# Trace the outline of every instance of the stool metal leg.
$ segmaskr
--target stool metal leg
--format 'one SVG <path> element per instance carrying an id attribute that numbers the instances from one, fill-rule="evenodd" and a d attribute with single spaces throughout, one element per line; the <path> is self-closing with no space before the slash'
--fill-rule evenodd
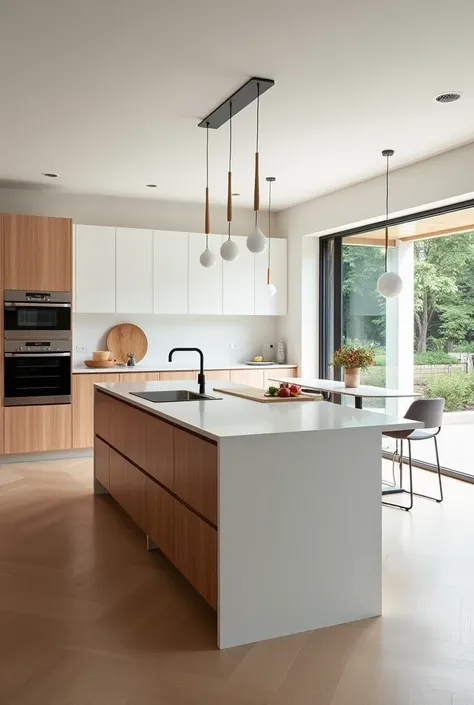
<path id="1" fill-rule="evenodd" d="M 407 511 L 410 511 L 413 507 L 413 477 L 412 466 L 411 443 L 408 439 L 409 457 L 409 490 L 399 489 L 397 493 L 410 495 L 410 501 L 409 505 L 403 505 L 387 502 L 382 501 L 382 504 L 389 507 L 396 508 Z M 403 478 L 402 474 L 403 456 L 403 443 L 401 440 L 400 459 L 400 482 L 402 483 Z M 389 494 L 391 490 L 388 490 L 382 494 Z"/>
<path id="2" fill-rule="evenodd" d="M 443 494 L 442 479 L 437 439 L 436 434 L 433 438 L 435 447 L 438 480 L 439 486 L 439 497 L 434 497 L 429 495 L 418 493 L 413 493 L 417 496 L 431 500 L 441 504 L 444 498 Z"/>

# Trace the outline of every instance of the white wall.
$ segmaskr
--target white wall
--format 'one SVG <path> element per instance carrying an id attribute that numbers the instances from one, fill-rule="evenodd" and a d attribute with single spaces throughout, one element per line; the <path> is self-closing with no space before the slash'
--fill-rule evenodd
<path id="1" fill-rule="evenodd" d="M 392 163 L 394 168 L 391 174 L 390 188 L 391 214 L 420 211 L 430 205 L 437 205 L 444 201 L 458 201 L 473 197 L 474 177 L 474 142 L 459 148 L 396 170 L 396 153 Z M 384 175 L 377 177 L 293 207 L 278 214 L 277 227 L 281 232 L 295 234 L 319 234 L 334 229 L 341 229 L 350 225 L 366 223 L 380 219 L 384 214 Z M 381 172 L 383 166 L 381 156 Z"/>
<path id="2" fill-rule="evenodd" d="M 92 225 L 102 225 L 196 232 L 204 232 L 204 205 L 199 203 L 166 202 L 158 200 L 95 195 L 73 194 L 52 187 L 40 189 L 35 188 L 25 189 L 0 188 L 0 212 L 19 213 L 63 217 L 70 217 L 77 223 Z M 234 204 L 233 213 L 233 234 L 238 235 L 246 235 L 254 228 L 254 215 L 251 209 L 240 208 Z M 213 232 L 225 234 L 227 230 L 225 206 L 214 204 L 211 208 L 211 228 Z M 266 232 L 267 218 L 263 217 L 262 222 Z"/>
<path id="3" fill-rule="evenodd" d="M 79 363 L 85 359 L 90 359 L 92 351 L 106 349 L 106 336 L 112 326 L 125 322 L 135 323 L 144 330 L 148 338 L 149 348 L 142 364 L 161 364 L 167 362 L 168 353 L 171 348 L 178 346 L 198 346 L 204 351 L 206 365 L 220 365 L 224 366 L 244 362 L 261 353 L 265 343 L 272 343 L 276 352 L 277 334 L 277 317 L 237 316 L 166 316 L 147 314 L 121 316 L 117 314 L 75 314 L 74 319 L 73 342 L 74 346 L 87 346 L 87 352 L 74 352 L 74 362 Z M 195 353 L 180 353 L 176 358 L 176 363 L 197 364 L 197 357 Z M 232 344 L 238 348 L 229 349 Z"/>

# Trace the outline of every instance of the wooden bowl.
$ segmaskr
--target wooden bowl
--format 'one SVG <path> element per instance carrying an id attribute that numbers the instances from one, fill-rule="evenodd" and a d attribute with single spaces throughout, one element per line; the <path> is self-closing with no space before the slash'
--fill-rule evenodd
<path id="1" fill-rule="evenodd" d="M 117 362 L 114 360 L 87 360 L 83 362 L 87 367 L 92 368 L 102 369 L 116 366 Z"/>
<path id="2" fill-rule="evenodd" d="M 94 351 L 92 354 L 92 360 L 95 361 L 108 361 L 111 359 L 111 355 L 110 351 Z"/>

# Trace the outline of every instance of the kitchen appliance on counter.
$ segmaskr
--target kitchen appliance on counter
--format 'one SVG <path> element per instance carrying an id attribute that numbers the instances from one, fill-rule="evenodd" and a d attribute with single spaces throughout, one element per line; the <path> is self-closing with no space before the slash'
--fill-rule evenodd
<path id="1" fill-rule="evenodd" d="M 5 290 L 4 295 L 4 319 L 5 339 L 25 340 L 38 335 L 52 339 L 71 339 L 71 292 L 57 292 Z"/>
<path id="2" fill-rule="evenodd" d="M 4 296 L 5 343 L 4 348 L 4 406 L 59 404 L 71 404 L 71 294 L 67 292 L 22 291 L 6 290 Z"/>

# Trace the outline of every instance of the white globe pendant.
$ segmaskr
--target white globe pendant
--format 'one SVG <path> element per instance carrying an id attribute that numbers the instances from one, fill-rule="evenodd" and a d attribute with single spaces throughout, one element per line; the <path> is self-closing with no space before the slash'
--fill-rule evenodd
<path id="1" fill-rule="evenodd" d="M 274 296 L 276 293 L 276 286 L 273 284 L 271 283 L 267 285 L 267 291 L 269 295 L 270 296 Z"/>
<path id="2" fill-rule="evenodd" d="M 200 263 L 203 267 L 208 268 L 213 268 L 216 264 L 216 257 L 212 251 L 207 247 L 204 251 L 200 256 Z"/>
<path id="3" fill-rule="evenodd" d="M 386 272 L 380 276 L 377 282 L 377 290 L 383 297 L 388 298 L 397 297 L 401 292 L 403 288 L 403 282 L 400 276 L 395 272 Z"/>
<path id="4" fill-rule="evenodd" d="M 267 247 L 267 239 L 263 233 L 257 225 L 248 237 L 246 242 L 248 250 L 255 254 L 259 254 L 264 252 Z"/>
<path id="5" fill-rule="evenodd" d="M 221 245 L 220 252 L 221 256 L 223 260 L 231 262 L 236 260 L 239 256 L 239 249 L 237 244 L 230 237 Z"/>

